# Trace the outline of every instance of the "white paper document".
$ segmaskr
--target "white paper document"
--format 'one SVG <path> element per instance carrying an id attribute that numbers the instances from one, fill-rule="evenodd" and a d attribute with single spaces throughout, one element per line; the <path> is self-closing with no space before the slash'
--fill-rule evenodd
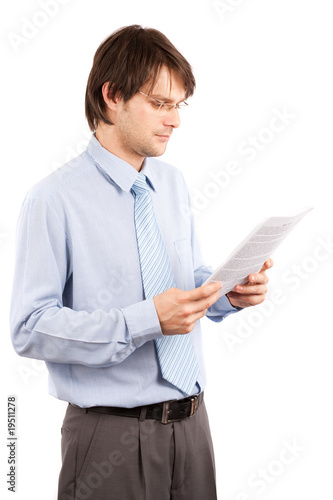
<path id="1" fill-rule="evenodd" d="M 272 217 L 266 219 L 254 229 L 232 253 L 227 260 L 214 271 L 204 284 L 219 281 L 223 284 L 220 294 L 224 295 L 232 290 L 238 284 L 243 284 L 247 282 L 250 274 L 259 272 L 265 262 L 296 225 L 313 208 L 309 208 L 293 216 L 285 217 Z"/>

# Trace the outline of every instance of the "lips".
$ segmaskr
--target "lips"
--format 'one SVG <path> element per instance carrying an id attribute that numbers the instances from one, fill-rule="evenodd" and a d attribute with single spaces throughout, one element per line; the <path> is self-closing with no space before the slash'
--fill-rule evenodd
<path id="1" fill-rule="evenodd" d="M 171 135 L 166 134 L 162 135 L 164 134 L 156 134 L 156 136 L 163 140 L 168 141 L 170 139 Z"/>

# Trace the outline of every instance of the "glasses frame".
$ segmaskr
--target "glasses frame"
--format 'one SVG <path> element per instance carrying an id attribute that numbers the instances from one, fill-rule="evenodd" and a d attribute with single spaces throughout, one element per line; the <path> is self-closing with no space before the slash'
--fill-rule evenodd
<path id="1" fill-rule="evenodd" d="M 175 104 L 170 104 L 163 102 L 160 101 L 150 96 L 139 90 L 139 94 L 140 93 L 151 100 L 156 102 L 159 106 L 160 107 L 156 110 L 159 114 L 162 108 L 163 109 L 164 109 L 166 115 L 170 113 L 173 109 L 177 109 L 178 111 L 185 108 L 189 106 L 189 105 L 185 100 L 181 103 Z"/>

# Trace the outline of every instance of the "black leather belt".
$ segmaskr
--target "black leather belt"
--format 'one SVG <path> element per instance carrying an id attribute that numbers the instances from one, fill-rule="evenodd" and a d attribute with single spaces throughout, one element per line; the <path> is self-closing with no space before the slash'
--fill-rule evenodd
<path id="1" fill-rule="evenodd" d="M 87 411 L 97 412 L 107 414 L 137 418 L 141 420 L 148 419 L 153 419 L 160 420 L 164 424 L 179 421 L 194 415 L 203 400 L 203 392 L 198 395 L 179 400 L 175 400 L 137 407 L 131 408 L 109 407 L 99 406 L 84 408 Z"/>

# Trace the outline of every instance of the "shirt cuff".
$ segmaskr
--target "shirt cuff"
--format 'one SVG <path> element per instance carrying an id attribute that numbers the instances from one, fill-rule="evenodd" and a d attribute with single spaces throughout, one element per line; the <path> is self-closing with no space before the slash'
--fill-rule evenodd
<path id="1" fill-rule="evenodd" d="M 137 348 L 141 347 L 146 342 L 154 339 L 163 337 L 153 298 L 149 298 L 141 302 L 133 304 L 121 310 L 124 316 L 127 326 L 129 334 L 131 337 L 133 342 Z"/>

